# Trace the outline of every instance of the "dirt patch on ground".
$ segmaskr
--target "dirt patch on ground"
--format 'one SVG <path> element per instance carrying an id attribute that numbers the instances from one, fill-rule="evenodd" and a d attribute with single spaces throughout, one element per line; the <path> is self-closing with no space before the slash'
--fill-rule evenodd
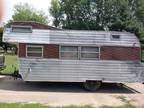
<path id="1" fill-rule="evenodd" d="M 131 101 L 131 103 L 140 107 L 144 106 L 144 101 L 143 103 L 144 98 L 144 94 L 142 93 L 137 93 L 125 87 L 120 87 L 115 84 L 103 84 L 101 88 L 96 92 L 93 93 L 85 91 L 82 87 L 82 84 L 78 83 L 26 83 L 21 80 L 14 80 L 14 79 L 10 77 L 0 78 L 0 102 L 17 103 L 17 102 L 24 103 L 38 103 L 55 106 L 59 106 L 76 105 L 91 105 L 97 108 L 100 106 L 104 105 L 113 106 L 117 106 L 124 105 L 124 102 L 122 101 L 118 98 L 117 97 L 121 96 L 126 97 L 126 99 Z M 140 85 L 143 87 L 144 85 Z"/>

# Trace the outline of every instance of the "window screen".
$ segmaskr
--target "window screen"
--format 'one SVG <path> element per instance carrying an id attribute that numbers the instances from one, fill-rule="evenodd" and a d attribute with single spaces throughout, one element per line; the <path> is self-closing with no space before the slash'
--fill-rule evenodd
<path id="1" fill-rule="evenodd" d="M 43 47 L 41 46 L 27 46 L 27 57 L 43 57 Z"/>
<path id="2" fill-rule="evenodd" d="M 81 49 L 81 59 L 99 59 L 99 47 L 92 47 L 86 46 L 82 46 Z"/>
<path id="3" fill-rule="evenodd" d="M 60 53 L 60 57 L 64 59 L 78 59 L 78 47 L 76 46 L 61 46 Z"/>

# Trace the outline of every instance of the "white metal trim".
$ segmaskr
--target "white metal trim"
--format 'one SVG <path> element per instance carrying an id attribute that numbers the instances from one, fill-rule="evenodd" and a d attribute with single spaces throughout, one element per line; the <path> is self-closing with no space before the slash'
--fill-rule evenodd
<path id="1" fill-rule="evenodd" d="M 83 82 L 86 80 L 97 80 L 99 79 L 105 82 L 109 81 L 114 82 L 129 82 L 142 81 L 143 76 L 140 77 L 142 78 L 135 76 L 135 74 L 140 72 L 141 73 L 139 69 L 135 69 L 138 67 L 136 66 L 138 66 L 143 69 L 142 66 L 141 62 L 129 61 L 121 61 L 103 60 L 96 61 L 88 60 L 80 60 L 82 61 L 77 60 L 73 61 L 74 60 L 68 60 L 50 59 L 42 59 L 38 60 L 36 59 L 20 58 L 20 73 L 24 79 L 27 74 L 27 70 L 28 70 L 30 65 L 33 64 L 34 66 L 33 70 L 31 72 L 25 80 L 36 81 L 64 81 L 68 82 L 72 81 L 77 82 Z M 51 66 L 51 68 L 50 70 L 46 70 L 49 69 L 46 67 Z M 69 70 L 65 70 L 63 69 L 67 69 L 67 67 L 71 68 Z M 131 70 L 130 68 L 134 69 L 131 73 Z M 45 66 L 45 68 L 41 67 L 44 66 Z M 57 66 L 60 66 L 58 69 Z M 116 78 L 114 77 L 118 77 L 118 79 Z M 31 64 L 28 63 L 31 62 Z M 92 70 L 90 69 L 91 67 L 92 69 Z M 67 77 L 68 74 L 68 79 Z M 79 67 L 78 65 L 79 63 Z M 108 70 L 107 68 L 108 66 Z M 86 68 L 86 72 L 85 70 Z M 51 76 L 52 74 L 52 78 Z M 125 76 L 126 74 L 126 78 Z"/>
<path id="2" fill-rule="evenodd" d="M 33 29 L 33 33 L 12 33 L 10 32 L 10 28 L 7 28 L 3 35 L 3 41 L 10 42 L 25 43 L 42 44 L 40 43 L 47 44 L 71 44 L 80 45 L 78 44 L 84 45 L 82 44 L 89 45 L 107 46 L 118 46 L 129 47 L 133 47 L 133 44 L 136 43 L 135 47 L 140 47 L 140 44 L 137 38 L 134 34 L 125 32 L 115 32 L 111 31 L 107 32 L 103 31 L 99 32 L 100 31 L 75 31 L 77 30 L 69 31 L 65 30 L 60 31 L 56 30 L 52 31 L 53 30 L 47 30 L 41 29 L 43 30 L 37 29 Z M 121 35 L 121 41 L 113 41 L 110 39 L 110 35 L 112 34 L 116 34 Z M 74 38 L 74 41 L 71 40 L 71 38 Z M 104 35 L 100 37 L 99 35 Z M 82 34 L 83 32 L 84 34 L 84 35 Z M 65 33 L 67 32 L 68 34 Z M 90 35 L 90 40 L 89 38 Z M 68 36 L 69 35 L 71 36 Z"/>

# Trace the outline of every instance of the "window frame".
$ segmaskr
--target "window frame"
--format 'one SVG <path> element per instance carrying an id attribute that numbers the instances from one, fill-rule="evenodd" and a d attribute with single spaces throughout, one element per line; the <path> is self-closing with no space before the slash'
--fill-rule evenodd
<path id="1" fill-rule="evenodd" d="M 43 53 L 44 49 L 43 51 L 44 47 L 45 46 L 39 45 L 26 45 L 26 58 L 43 58 Z M 32 56 L 28 56 L 28 47 L 38 47 L 42 48 L 42 54 L 41 52 L 42 56 L 40 57 Z"/>
<path id="2" fill-rule="evenodd" d="M 72 45 L 59 45 L 59 59 L 70 60 L 100 60 L 101 54 L 101 47 L 99 46 L 95 46 L 89 45 L 91 46 L 87 45 L 80 46 Z M 70 46 L 79 48 L 78 49 L 78 53 L 77 51 L 78 55 L 78 58 L 76 59 L 68 59 L 61 57 L 61 47 L 63 46 L 65 46 L 69 47 Z M 97 47 L 99 49 L 97 53 L 98 53 L 98 58 L 82 58 L 81 55 L 82 51 L 81 50 L 82 47 Z"/>
<path id="3" fill-rule="evenodd" d="M 100 52 L 101 50 L 99 46 L 82 46 L 80 47 L 80 53 L 79 54 L 80 54 L 80 60 L 100 60 Z M 84 58 L 84 57 L 82 57 L 82 53 L 84 53 L 82 52 L 82 47 L 95 47 L 95 48 L 98 48 L 98 52 L 88 52 L 88 51 L 86 53 L 89 53 L 91 54 L 94 53 L 94 54 L 98 54 L 98 58 Z M 84 52 L 85 53 L 85 52 Z"/>
<path id="4" fill-rule="evenodd" d="M 69 60 L 78 60 L 79 58 L 79 47 L 78 46 L 70 45 L 59 45 L 59 57 L 60 59 Z M 63 58 L 61 55 L 62 52 L 74 52 L 72 51 L 64 51 L 60 50 L 63 48 L 61 47 L 77 47 L 78 48 L 77 53 L 77 58 L 70 58 L 72 59 Z M 75 50 L 75 52 L 76 52 L 76 51 Z"/>

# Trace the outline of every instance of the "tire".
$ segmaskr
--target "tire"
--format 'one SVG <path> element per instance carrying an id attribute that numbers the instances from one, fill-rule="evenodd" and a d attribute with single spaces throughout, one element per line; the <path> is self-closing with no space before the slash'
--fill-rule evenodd
<path id="1" fill-rule="evenodd" d="M 101 81 L 85 81 L 87 82 L 83 82 L 85 83 L 83 84 L 85 89 L 89 91 L 93 91 L 92 92 L 96 91 L 100 88 L 101 84 Z"/>

